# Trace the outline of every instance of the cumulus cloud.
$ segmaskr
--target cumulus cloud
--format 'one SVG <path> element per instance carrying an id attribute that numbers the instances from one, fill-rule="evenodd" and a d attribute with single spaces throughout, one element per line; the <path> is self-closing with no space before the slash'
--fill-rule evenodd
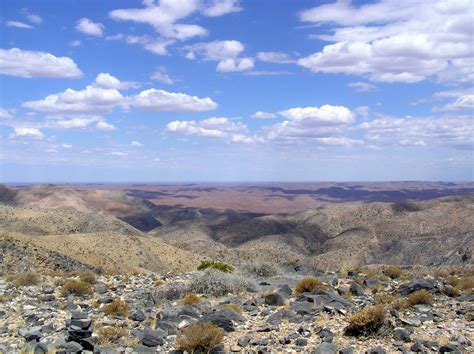
<path id="1" fill-rule="evenodd" d="M 349 86 L 347 87 L 353 88 L 355 92 L 372 92 L 377 90 L 377 86 L 374 85 L 370 83 L 364 82 L 352 82 L 346 85 Z"/>
<path id="2" fill-rule="evenodd" d="M 474 8 L 469 0 L 449 1 L 440 0 L 407 2 L 400 6 L 400 1 L 390 0 L 382 0 L 377 2 L 363 5 L 357 7 L 349 1 L 338 1 L 334 3 L 321 5 L 299 13 L 302 21 L 332 26 L 331 30 L 332 34 L 319 34 L 314 37 L 333 43 L 327 45 L 320 51 L 298 60 L 298 64 L 315 72 L 352 74 L 365 77 L 373 81 L 414 83 L 433 77 L 443 81 L 468 81 L 474 78 L 472 67 L 473 62 L 472 31 L 471 21 L 474 14 Z"/>
<path id="3" fill-rule="evenodd" d="M 463 95 L 458 97 L 457 97 L 455 101 L 440 107 L 434 107 L 433 110 L 436 111 L 452 111 L 467 110 L 471 110 L 471 113 L 474 109 L 474 95 Z"/>
<path id="4" fill-rule="evenodd" d="M 354 122 L 354 115 L 348 108 L 341 106 L 324 105 L 320 107 L 297 107 L 279 112 L 279 114 L 293 121 L 298 122 L 306 121 L 312 123 L 322 126 L 325 125 L 346 125 Z"/>
<path id="5" fill-rule="evenodd" d="M 74 41 L 70 41 L 69 44 L 72 47 L 77 47 L 81 45 L 83 43 L 79 40 L 72 40 Z"/>
<path id="6" fill-rule="evenodd" d="M 163 67 L 160 67 L 152 73 L 151 78 L 153 80 L 158 81 L 165 84 L 173 84 L 174 82 Z"/>
<path id="7" fill-rule="evenodd" d="M 186 58 L 193 60 L 199 57 L 206 61 L 217 61 L 218 63 L 216 70 L 220 72 L 245 71 L 254 68 L 254 59 L 249 57 L 239 58 L 239 55 L 243 52 L 245 47 L 241 42 L 234 40 L 220 40 L 204 43 L 198 43 L 184 47 L 187 51 Z"/>
<path id="8" fill-rule="evenodd" d="M 232 142 L 247 143 L 255 142 L 256 139 L 246 136 L 248 129 L 246 125 L 240 122 L 232 121 L 225 117 L 213 117 L 200 121 L 174 121 L 167 124 L 165 132 L 173 134 L 193 135 L 205 137 L 220 138 L 225 138 Z"/>
<path id="9" fill-rule="evenodd" d="M 13 138 L 28 138 L 41 139 L 45 136 L 44 135 L 40 130 L 36 128 L 32 128 L 18 127 L 19 128 L 14 128 L 14 133 L 10 136 Z"/>
<path id="10" fill-rule="evenodd" d="M 128 156 L 128 153 L 119 151 L 115 151 L 111 152 L 111 155 L 119 157 L 124 157 Z"/>
<path id="11" fill-rule="evenodd" d="M 217 108 L 217 104 L 210 97 L 200 98 L 196 96 L 192 96 L 182 93 L 169 92 L 164 90 L 159 90 L 152 88 L 141 92 L 132 98 L 131 105 L 147 111 L 158 111 L 181 112 L 195 112 L 212 110 Z"/>
<path id="12" fill-rule="evenodd" d="M 28 101 L 23 103 L 23 107 L 42 112 L 53 114 L 95 113 L 108 112 L 117 106 L 123 104 L 125 99 L 119 91 L 115 89 L 105 89 L 92 85 L 88 85 L 85 89 L 77 91 L 69 88 L 63 92 L 49 95 L 43 99 L 35 101 Z"/>
<path id="13" fill-rule="evenodd" d="M 141 36 L 127 36 L 125 39 L 128 44 L 139 44 L 143 45 L 144 49 L 157 55 L 164 55 L 168 54 L 167 47 L 176 42 L 173 40 L 166 40 L 161 38 L 157 38 L 151 37 L 147 35 Z"/>
<path id="14" fill-rule="evenodd" d="M 27 10 L 26 15 L 27 19 L 32 23 L 37 24 L 41 24 L 43 21 L 42 17 L 36 14 L 32 13 L 29 13 Z"/>
<path id="15" fill-rule="evenodd" d="M 108 73 L 100 73 L 96 78 L 94 82 L 94 85 L 103 89 L 107 89 L 126 90 L 132 88 L 136 88 L 140 86 L 137 82 L 122 82 L 117 78 Z"/>
<path id="16" fill-rule="evenodd" d="M 220 16 L 231 13 L 243 11 L 239 4 L 239 0 L 209 0 L 204 2 L 204 5 L 202 11 L 203 15 L 210 17 L 215 17 Z"/>
<path id="17" fill-rule="evenodd" d="M 101 121 L 96 124 L 96 129 L 102 131 L 111 131 L 116 130 L 116 127 L 113 125 L 104 121 Z"/>
<path id="18" fill-rule="evenodd" d="M 7 26 L 10 27 L 25 29 L 33 29 L 34 27 L 25 23 L 17 21 L 7 21 Z"/>
<path id="19" fill-rule="evenodd" d="M 82 33 L 93 36 L 97 36 L 99 37 L 103 36 L 103 30 L 104 28 L 103 24 L 102 24 L 98 22 L 94 22 L 87 18 L 80 18 L 76 24 L 76 30 Z"/>
<path id="20" fill-rule="evenodd" d="M 131 144 L 131 146 L 136 147 L 143 147 L 144 145 L 144 144 L 138 141 L 132 141 Z"/>
<path id="21" fill-rule="evenodd" d="M 273 113 L 260 111 L 258 111 L 251 115 L 252 118 L 257 119 L 263 119 L 261 120 L 268 119 L 273 119 L 277 117 L 277 115 Z"/>
<path id="22" fill-rule="evenodd" d="M 455 116 L 453 117 L 436 117 L 412 118 L 382 117 L 371 121 L 360 124 L 359 128 L 366 133 L 367 138 L 381 144 L 397 146 L 442 146 L 460 149 L 472 149 L 473 145 L 474 127 L 472 124 L 472 118 L 467 116 Z"/>
<path id="23" fill-rule="evenodd" d="M 13 48 L 8 50 L 0 49 L 0 74 L 15 76 L 26 78 L 42 77 L 57 78 L 70 78 L 82 76 L 82 73 L 72 59 L 68 57 L 57 57 L 49 53 L 43 52 L 22 50 L 17 48 Z"/>
<path id="24" fill-rule="evenodd" d="M 267 52 L 258 52 L 257 55 L 257 59 L 264 62 L 276 63 L 281 64 L 293 63 L 296 61 L 290 57 L 287 53 L 281 52 L 277 52 L 269 51 Z"/>

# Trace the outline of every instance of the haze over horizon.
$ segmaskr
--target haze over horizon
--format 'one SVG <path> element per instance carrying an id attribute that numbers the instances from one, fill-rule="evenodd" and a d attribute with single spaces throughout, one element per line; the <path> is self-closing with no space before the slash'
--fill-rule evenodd
<path id="1" fill-rule="evenodd" d="M 284 1 L 272 2 L 227 0 L 160 0 L 97 2 L 8 0 L 1 3 L 0 24 L 3 36 L 0 52 L 0 183 L 115 183 L 231 182 L 402 181 L 474 181 L 473 126 L 474 90 L 473 2 L 468 0 L 392 1 Z"/>

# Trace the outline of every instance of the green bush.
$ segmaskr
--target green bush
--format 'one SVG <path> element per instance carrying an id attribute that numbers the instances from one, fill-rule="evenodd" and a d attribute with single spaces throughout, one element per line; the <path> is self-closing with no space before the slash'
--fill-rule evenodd
<path id="1" fill-rule="evenodd" d="M 197 270 L 213 269 L 216 270 L 227 273 L 230 273 L 234 271 L 234 267 L 228 264 L 222 262 L 216 261 L 202 261 L 200 265 L 198 266 Z"/>

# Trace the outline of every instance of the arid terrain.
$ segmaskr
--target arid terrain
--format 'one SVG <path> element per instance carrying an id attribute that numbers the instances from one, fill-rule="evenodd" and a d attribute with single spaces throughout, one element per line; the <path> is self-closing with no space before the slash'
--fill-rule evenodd
<path id="1" fill-rule="evenodd" d="M 472 352 L 473 326 L 474 184 L 400 182 L 377 184 L 290 184 L 246 185 L 108 185 L 60 185 L 0 186 L 0 352 L 77 352 L 103 349 L 109 352 L 150 352 L 193 349 L 224 351 L 348 353 L 355 352 Z M 216 342 L 204 343 L 200 335 L 207 332 Z"/>

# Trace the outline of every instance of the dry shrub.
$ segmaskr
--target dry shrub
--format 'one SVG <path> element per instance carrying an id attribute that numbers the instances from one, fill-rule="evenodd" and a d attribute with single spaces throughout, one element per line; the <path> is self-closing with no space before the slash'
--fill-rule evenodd
<path id="1" fill-rule="evenodd" d="M 376 332 L 383 326 L 386 316 L 386 311 L 384 305 L 380 304 L 372 306 L 366 307 L 353 314 L 347 319 L 348 325 L 345 329 L 345 333 L 349 335 L 368 335 Z"/>
<path id="2" fill-rule="evenodd" d="M 78 296 L 91 295 L 95 292 L 94 291 L 93 287 L 89 284 L 83 281 L 79 280 L 69 280 L 65 282 L 60 291 L 61 296 L 76 295 Z"/>
<path id="3" fill-rule="evenodd" d="M 79 275 L 81 281 L 85 282 L 89 284 L 95 284 L 97 280 L 97 276 L 92 272 L 84 272 Z"/>
<path id="4" fill-rule="evenodd" d="M 115 344 L 116 343 L 123 337 L 127 335 L 128 333 L 126 329 L 121 327 L 103 327 L 99 329 L 98 328 L 97 334 L 98 333 L 100 343 L 103 345 Z"/>
<path id="5" fill-rule="evenodd" d="M 190 290 L 196 293 L 203 294 L 207 296 L 223 296 L 229 293 L 237 294 L 246 291 L 252 291 L 256 289 L 256 285 L 254 281 L 248 277 L 244 277 L 237 274 L 227 273 L 210 269 L 206 269 L 205 271 L 197 273 L 194 275 L 190 284 Z"/>
<path id="6" fill-rule="evenodd" d="M 235 269 L 234 267 L 228 264 L 218 261 L 211 261 L 205 260 L 201 262 L 201 263 L 197 268 L 197 270 L 213 269 L 219 271 L 228 273 L 232 273 Z"/>
<path id="7" fill-rule="evenodd" d="M 260 260 L 251 260 L 243 266 L 243 271 L 251 275 L 255 275 L 261 277 L 272 277 L 278 275 L 281 271 L 279 267 L 274 263 L 267 262 Z"/>
<path id="8" fill-rule="evenodd" d="M 225 334 L 224 330 L 211 323 L 196 323 L 184 329 L 174 342 L 176 349 L 183 351 L 187 351 L 192 353 L 198 350 L 208 352 L 222 342 Z"/>
<path id="9" fill-rule="evenodd" d="M 25 272 L 7 276 L 6 280 L 12 283 L 14 287 L 19 287 L 36 285 L 40 283 L 40 278 L 38 274 L 33 272 Z"/>
<path id="10" fill-rule="evenodd" d="M 375 304 L 386 304 L 390 305 L 395 303 L 395 302 L 399 300 L 400 297 L 398 293 L 391 294 L 384 292 L 377 292 L 379 293 L 375 294 L 374 300 Z"/>
<path id="11" fill-rule="evenodd" d="M 239 305 L 230 303 L 229 304 L 225 304 L 224 307 L 226 307 L 232 310 L 237 313 L 241 314 L 242 313 L 242 309 Z"/>
<path id="12" fill-rule="evenodd" d="M 446 287 L 443 292 L 446 295 L 450 297 L 456 297 L 461 295 L 461 291 L 456 287 L 450 286 L 452 287 Z"/>
<path id="13" fill-rule="evenodd" d="M 470 276 L 468 277 L 462 278 L 458 286 L 459 286 L 459 288 L 465 291 L 467 291 L 472 292 L 474 288 L 474 276 Z"/>
<path id="14" fill-rule="evenodd" d="M 295 287 L 294 291 L 296 295 L 306 292 L 312 293 L 317 291 L 318 290 L 326 290 L 326 288 L 319 279 L 312 277 L 307 277 L 298 281 Z"/>
<path id="15" fill-rule="evenodd" d="M 425 304 L 432 305 L 434 301 L 433 296 L 426 290 L 424 289 L 413 292 L 414 293 L 410 294 L 409 296 L 405 301 L 405 303 L 406 307 L 410 307 L 419 304 Z"/>
<path id="16" fill-rule="evenodd" d="M 397 279 L 403 276 L 404 273 L 402 269 L 396 266 L 392 266 L 394 265 L 390 266 L 385 270 L 385 274 L 392 279 Z"/>
<path id="17" fill-rule="evenodd" d="M 155 286 L 160 286 L 164 284 L 164 281 L 159 279 L 157 280 L 155 280 L 154 283 Z"/>
<path id="18" fill-rule="evenodd" d="M 193 305 L 198 304 L 202 301 L 201 298 L 201 297 L 194 293 L 188 293 L 181 299 L 180 303 L 183 305 Z"/>
<path id="19" fill-rule="evenodd" d="M 129 305 L 124 301 L 117 299 L 112 301 L 113 302 L 104 306 L 104 313 L 107 315 L 112 316 L 116 316 L 127 317 L 129 312 Z"/>
<path id="20" fill-rule="evenodd" d="M 9 298 L 6 294 L 2 294 L 1 296 L 0 294 L 0 304 L 6 303 L 9 299 Z"/>

